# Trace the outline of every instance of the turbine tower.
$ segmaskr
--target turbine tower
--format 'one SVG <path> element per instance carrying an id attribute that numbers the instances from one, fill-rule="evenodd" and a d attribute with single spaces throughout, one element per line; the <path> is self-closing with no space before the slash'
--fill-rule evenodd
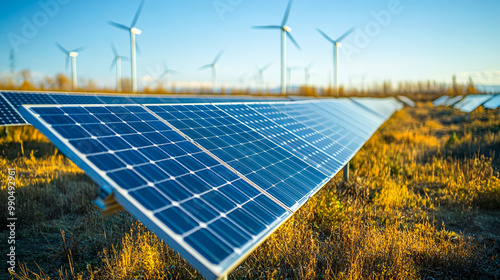
<path id="1" fill-rule="evenodd" d="M 314 64 L 314 62 L 311 62 L 308 66 L 304 68 L 305 74 L 305 83 L 308 88 L 310 84 L 310 79 L 311 75 L 310 70 L 313 66 Z"/>
<path id="2" fill-rule="evenodd" d="M 202 70 L 210 68 L 212 69 L 212 83 L 211 85 L 212 89 L 212 93 L 216 93 L 216 88 L 217 84 L 216 73 L 217 63 L 224 52 L 225 51 L 221 50 L 214 59 L 211 64 L 207 64 L 200 67 L 199 70 Z"/>
<path id="3" fill-rule="evenodd" d="M 66 62 L 66 69 L 68 66 L 69 60 L 71 57 L 72 69 L 72 86 L 73 90 L 77 90 L 77 79 L 76 60 L 77 55 L 78 57 L 78 52 L 84 50 L 84 48 L 79 48 L 69 51 L 60 45 L 61 44 L 56 43 L 56 45 L 61 51 L 67 55 Z"/>
<path id="4" fill-rule="evenodd" d="M 109 21 L 109 24 L 116 27 L 130 32 L 131 50 L 131 84 L 132 92 L 137 92 L 137 87 L 136 64 L 136 46 L 135 35 L 141 35 L 142 31 L 134 27 L 136 24 L 144 4 L 144 0 L 143 0 L 137 10 L 133 20 L 129 28 L 125 25 Z"/>
<path id="5" fill-rule="evenodd" d="M 258 72 L 258 77 L 260 85 L 261 83 L 261 89 L 263 93 L 265 89 L 264 73 L 265 71 L 269 69 L 269 68 L 272 64 L 273 63 L 268 63 L 268 64 L 261 68 L 257 68 Z"/>
<path id="6" fill-rule="evenodd" d="M 336 93 L 338 93 L 338 49 L 341 45 L 341 41 L 343 40 L 355 30 L 355 28 L 351 28 L 336 40 L 331 39 L 328 35 L 321 30 L 317 29 L 320 34 L 326 39 L 333 44 L 333 64 L 334 71 L 332 79 L 333 79 L 333 86 L 335 90 Z"/>
<path id="7" fill-rule="evenodd" d="M 282 34 L 281 35 L 281 93 L 286 96 L 286 40 L 287 36 L 300 51 L 300 47 L 294 38 L 290 35 L 291 28 L 286 25 L 293 0 L 290 0 L 287 7 L 285 14 L 281 23 L 281 25 L 259 26 L 252 27 L 259 29 L 280 29 Z"/>
<path id="8" fill-rule="evenodd" d="M 121 92 L 122 91 L 122 87 L 121 68 L 121 63 L 122 59 L 126 61 L 127 57 L 121 56 L 118 53 L 114 45 L 112 43 L 111 46 L 114 56 L 114 58 L 111 64 L 110 69 L 111 70 L 116 64 L 116 90 L 117 92 Z"/>

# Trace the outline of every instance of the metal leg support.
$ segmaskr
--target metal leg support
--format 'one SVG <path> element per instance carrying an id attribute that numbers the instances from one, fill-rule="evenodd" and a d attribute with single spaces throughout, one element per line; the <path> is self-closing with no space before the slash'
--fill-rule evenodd
<path id="1" fill-rule="evenodd" d="M 348 182 L 349 180 L 349 169 L 350 163 L 348 162 L 343 168 L 343 176 L 344 182 Z"/>

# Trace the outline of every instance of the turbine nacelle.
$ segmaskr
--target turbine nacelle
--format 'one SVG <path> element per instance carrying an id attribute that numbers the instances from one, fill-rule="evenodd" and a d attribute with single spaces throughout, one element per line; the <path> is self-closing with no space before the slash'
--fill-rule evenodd
<path id="1" fill-rule="evenodd" d="M 282 30 L 286 32 L 291 32 L 292 30 L 290 27 L 286 26 L 282 26 Z"/>
<path id="2" fill-rule="evenodd" d="M 130 31 L 132 34 L 141 35 L 142 31 L 141 30 L 134 27 L 130 28 Z"/>
<path id="3" fill-rule="evenodd" d="M 335 42 L 335 44 L 337 47 L 341 47 L 342 45 L 342 43 L 340 42 Z"/>
<path id="4" fill-rule="evenodd" d="M 78 53 L 73 51 L 71 52 L 70 52 L 67 54 L 71 57 L 77 57 L 78 55 Z"/>

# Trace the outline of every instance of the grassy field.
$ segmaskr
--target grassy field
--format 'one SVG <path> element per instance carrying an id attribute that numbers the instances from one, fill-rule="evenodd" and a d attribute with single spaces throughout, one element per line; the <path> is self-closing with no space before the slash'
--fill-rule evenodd
<path id="1" fill-rule="evenodd" d="M 351 162 L 352 177 L 349 183 L 342 182 L 340 173 L 229 275 L 229 279 L 500 279 L 500 116 L 480 111 L 469 119 L 463 114 L 448 108 L 432 108 L 429 103 L 420 103 L 418 108 L 408 108 L 397 113 L 376 133 Z M 193 279 L 202 277 L 180 257 L 127 213 L 121 212 L 104 218 L 93 203 L 99 188 L 83 172 L 62 155 L 39 133 L 31 127 L 10 128 L 0 140 L 1 152 L 1 206 L 7 206 L 7 167 L 15 167 L 17 171 L 16 212 L 18 219 L 16 234 L 16 256 L 21 265 L 11 277 L 2 269 L 0 278 L 33 279 Z M 2 225 L 0 248 L 5 259 L 8 231 Z M 7 212 L 2 210 L 0 219 L 6 222 Z"/>

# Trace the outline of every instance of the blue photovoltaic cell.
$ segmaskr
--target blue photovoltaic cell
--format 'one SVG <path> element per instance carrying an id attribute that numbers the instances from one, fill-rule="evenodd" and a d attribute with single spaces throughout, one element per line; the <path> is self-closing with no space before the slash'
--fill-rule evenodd
<path id="1" fill-rule="evenodd" d="M 309 194 L 324 184 L 327 176 L 291 153 L 227 114 L 213 105 L 166 105 L 164 106 L 147 106 L 152 111 L 208 150 L 291 209 L 296 209 L 307 200 Z"/>
<path id="2" fill-rule="evenodd" d="M 57 104 L 103 104 L 103 103 L 97 96 L 89 95 L 82 95 L 60 94 L 51 94 L 51 96 L 54 100 L 56 105 Z"/>
<path id="3" fill-rule="evenodd" d="M 366 110 L 347 99 L 338 99 L 340 100 L 335 100 L 323 102 L 312 102 L 315 106 L 325 117 L 338 124 L 342 127 L 360 137 L 365 141 L 370 137 L 379 125 L 383 123 L 384 119 L 380 116 Z"/>
<path id="4" fill-rule="evenodd" d="M 99 99 L 105 104 L 136 104 L 134 101 L 129 98 L 125 96 L 115 95 L 117 96 L 109 95 L 107 96 L 99 96 Z"/>
<path id="5" fill-rule="evenodd" d="M 0 96 L 0 125 L 8 125 L 23 124 L 26 122 L 25 121 L 11 105 L 5 100 L 3 96 Z"/>
<path id="6" fill-rule="evenodd" d="M 280 99 L 276 98 L 266 98 L 262 97 L 254 98 L 234 96 L 233 97 L 197 96 L 188 97 L 168 95 L 127 95 L 117 94 L 113 95 L 85 94 L 53 93 L 46 92 L 42 93 L 24 92 L 0 92 L 10 103 L 2 104 L 0 110 L 0 125 L 22 124 L 26 123 L 23 118 L 19 117 L 16 109 L 23 104 L 164 104 L 187 103 L 201 103 L 224 102 L 263 101 L 261 100 L 284 100 L 284 98 Z"/>
<path id="7" fill-rule="evenodd" d="M 274 107 L 270 104 L 252 104 L 250 105 L 220 105 L 219 108 L 227 112 L 240 121 L 286 149 L 290 152 L 295 154 L 327 175 L 334 174 L 342 167 L 342 164 L 336 160 L 302 138 L 303 136 L 316 132 L 292 119 Z"/>
<path id="8" fill-rule="evenodd" d="M 2 95 L 15 107 L 13 108 L 18 110 L 21 105 L 26 104 L 56 104 L 56 103 L 49 94 L 31 93 L 4 92 L 2 92 Z"/>
<path id="9" fill-rule="evenodd" d="M 341 163 L 340 168 L 353 156 L 355 151 L 365 142 L 359 137 L 345 129 L 337 123 L 316 113 L 317 110 L 314 104 L 310 103 L 305 104 L 292 104 L 276 105 L 279 109 L 316 132 L 317 133 L 308 133 L 304 136 L 306 140 L 321 149 L 327 154 L 333 156 L 337 161 Z"/>
<path id="10" fill-rule="evenodd" d="M 160 120 L 139 106 L 84 106 L 40 107 L 32 106 L 25 113 L 35 123 L 41 121 L 48 128 L 45 132 L 50 139 L 69 139 L 70 150 L 65 153 L 78 164 L 83 157 L 89 163 L 81 168 L 95 170 L 90 174 L 101 174 L 95 180 L 108 182 L 122 195 L 134 200 L 135 209 L 127 209 L 133 213 L 137 211 L 154 216 L 151 220 L 154 224 L 168 227 L 171 232 L 170 237 L 180 243 L 187 244 L 211 264 L 216 265 L 231 264 L 230 259 L 238 258 L 260 238 L 291 214 L 270 198 L 222 165 L 195 145 L 185 139 Z M 99 122 L 82 123 L 78 120 L 95 120 Z M 127 125 L 126 130 L 117 124 Z M 126 118 L 131 120 L 124 123 Z"/>

